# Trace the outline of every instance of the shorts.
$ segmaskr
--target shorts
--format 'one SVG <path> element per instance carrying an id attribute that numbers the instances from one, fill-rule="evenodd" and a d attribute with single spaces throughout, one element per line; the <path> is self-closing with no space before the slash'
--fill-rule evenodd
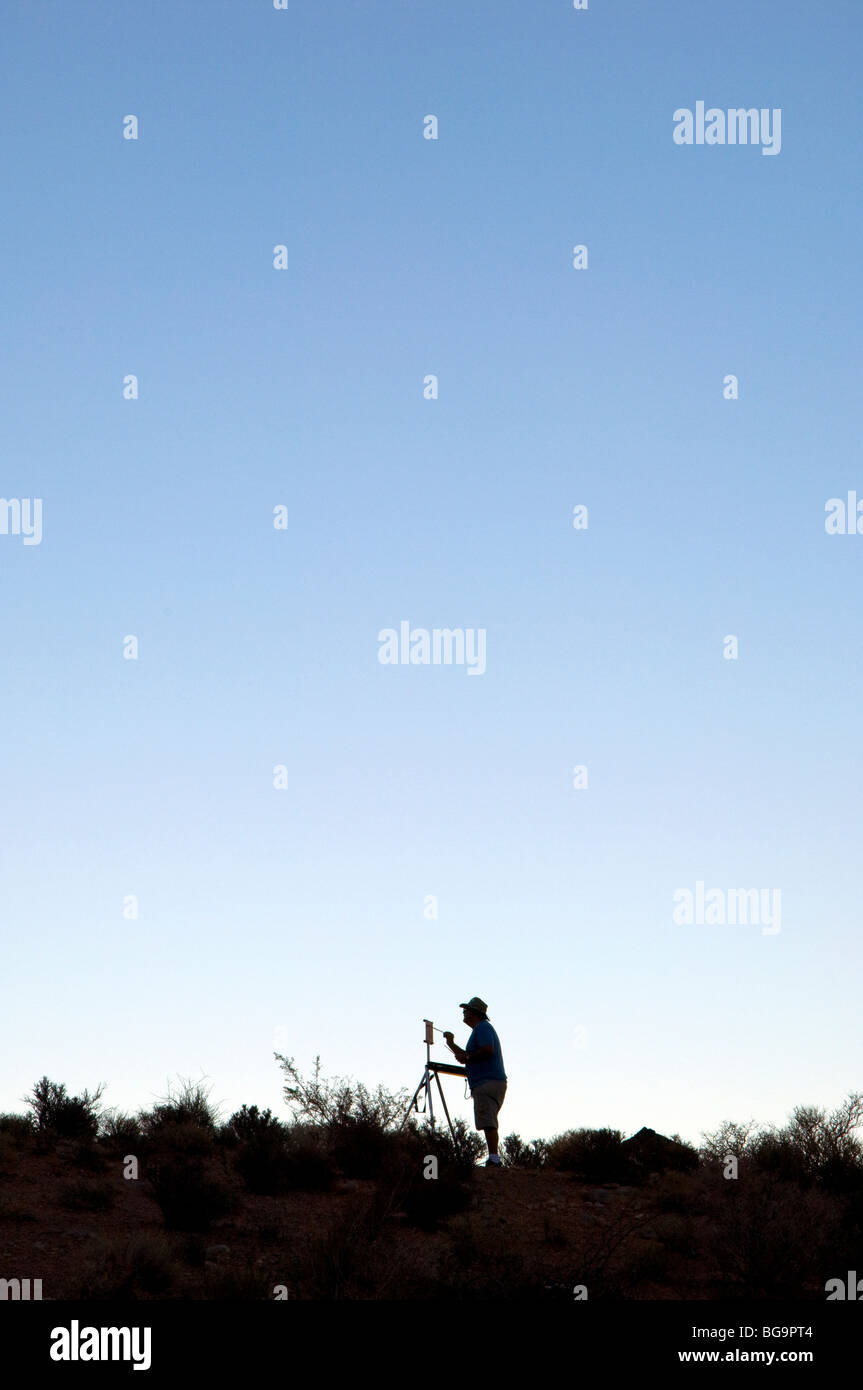
<path id="1" fill-rule="evenodd" d="M 498 1112 L 504 1101 L 508 1081 L 490 1080 L 478 1084 L 471 1089 L 471 1096 L 474 1102 L 475 1126 L 476 1130 L 494 1129 L 498 1128 Z"/>

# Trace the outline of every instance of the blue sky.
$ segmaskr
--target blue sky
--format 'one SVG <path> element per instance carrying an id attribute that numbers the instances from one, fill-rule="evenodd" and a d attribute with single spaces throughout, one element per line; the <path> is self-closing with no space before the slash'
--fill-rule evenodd
<path id="1" fill-rule="evenodd" d="M 2 133 L 0 496 L 43 500 L 42 542 L 0 533 L 3 739 L 0 743 L 4 1049 L 0 1109 L 13 1110 L 42 1073 L 77 1090 L 106 1080 L 105 1104 L 147 1106 L 179 1077 L 208 1078 L 224 1112 L 253 1101 L 286 1117 L 275 1051 L 333 1073 L 412 1090 L 423 1067 L 422 1017 L 465 1037 L 458 1002 L 476 993 L 488 1001 L 510 1078 L 500 1129 L 530 1138 L 585 1124 L 698 1136 L 727 1118 L 782 1123 L 797 1103 L 834 1108 L 859 1082 L 860 536 L 825 533 L 825 503 L 859 489 L 860 199 L 857 163 L 859 4 L 732 0 L 721 7 L 593 0 L 583 13 L 562 0 L 303 2 L 277 13 L 269 0 L 34 6 L 21 0 L 5 8 Z M 673 112 L 705 105 L 782 110 L 782 149 L 674 144 Z M 486 630 L 488 668 L 380 664 L 378 633 L 400 624 Z M 781 890 L 781 926 L 675 923 L 674 892 L 707 888 Z M 449 1082 L 452 1108 L 471 1118 L 458 1081 Z M 588 506 L 588 529 L 572 528 L 575 505 Z M 127 114 L 139 118 L 138 140 L 122 138 Z"/>

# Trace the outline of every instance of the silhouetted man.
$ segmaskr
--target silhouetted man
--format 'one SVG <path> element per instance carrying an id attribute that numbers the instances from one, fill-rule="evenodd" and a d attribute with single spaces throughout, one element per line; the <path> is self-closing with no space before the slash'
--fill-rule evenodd
<path id="1" fill-rule="evenodd" d="M 475 995 L 467 1004 L 462 1004 L 464 1024 L 472 1029 L 464 1050 L 455 1045 L 452 1031 L 443 1032 L 447 1045 L 461 1064 L 465 1065 L 474 1106 L 476 1130 L 484 1132 L 489 1155 L 485 1166 L 497 1167 L 501 1164 L 498 1149 L 498 1113 L 506 1095 L 507 1081 L 499 1039 L 487 1016 L 487 1004 Z"/>

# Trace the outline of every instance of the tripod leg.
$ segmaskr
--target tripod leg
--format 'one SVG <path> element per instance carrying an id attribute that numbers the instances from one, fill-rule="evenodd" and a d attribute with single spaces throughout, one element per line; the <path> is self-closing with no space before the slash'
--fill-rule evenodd
<path id="1" fill-rule="evenodd" d="M 457 1142 L 455 1133 L 446 1103 L 439 1076 L 436 1071 L 434 1074 L 436 1079 L 443 1107 L 454 1142 Z"/>
<path id="2" fill-rule="evenodd" d="M 420 1093 L 425 1089 L 427 1090 L 427 1095 L 430 1099 L 430 1090 L 428 1090 L 428 1080 L 427 1073 L 424 1073 L 407 1108 L 399 1130 L 403 1129 L 408 1117 L 415 1106 Z M 418 1113 L 424 1113 L 419 1111 L 419 1107 L 417 1106 Z"/>

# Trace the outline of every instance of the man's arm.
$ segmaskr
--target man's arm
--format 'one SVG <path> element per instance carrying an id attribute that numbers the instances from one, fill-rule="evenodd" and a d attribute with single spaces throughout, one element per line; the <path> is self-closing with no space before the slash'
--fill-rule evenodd
<path id="1" fill-rule="evenodd" d="M 445 1034 L 447 1045 L 454 1054 L 460 1064 L 465 1065 L 470 1060 L 472 1065 L 494 1055 L 494 1049 L 492 1045 L 484 1045 L 476 1048 L 469 1054 L 451 1041 L 452 1034 Z"/>

